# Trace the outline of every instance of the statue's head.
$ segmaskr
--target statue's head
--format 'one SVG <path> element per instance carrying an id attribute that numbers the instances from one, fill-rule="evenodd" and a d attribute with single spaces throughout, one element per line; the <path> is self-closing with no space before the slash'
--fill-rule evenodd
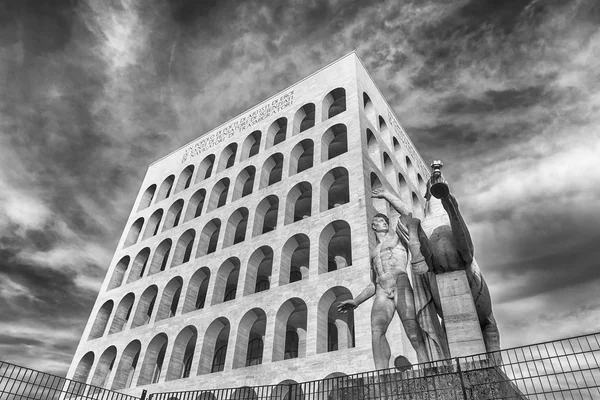
<path id="1" fill-rule="evenodd" d="M 372 227 L 373 231 L 378 232 L 387 232 L 389 229 L 389 219 L 387 215 L 381 213 L 377 213 L 372 219 Z"/>

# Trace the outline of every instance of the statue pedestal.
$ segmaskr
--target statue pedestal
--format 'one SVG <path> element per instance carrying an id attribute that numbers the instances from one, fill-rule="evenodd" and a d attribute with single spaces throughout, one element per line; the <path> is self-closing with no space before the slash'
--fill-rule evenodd
<path id="1" fill-rule="evenodd" d="M 436 275 L 436 277 L 444 319 L 449 349 L 451 357 L 462 357 L 486 352 L 485 346 L 474 303 L 469 285 L 467 279 L 465 271 L 457 271 Z"/>

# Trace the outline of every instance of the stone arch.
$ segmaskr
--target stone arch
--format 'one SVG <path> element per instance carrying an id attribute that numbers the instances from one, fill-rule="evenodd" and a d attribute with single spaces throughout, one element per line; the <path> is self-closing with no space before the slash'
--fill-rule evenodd
<path id="1" fill-rule="evenodd" d="M 408 174 L 408 178 L 413 184 L 417 181 L 416 172 L 416 171 L 413 164 L 411 160 L 408 156 L 405 157 L 407 176 Z"/>
<path id="2" fill-rule="evenodd" d="M 312 103 L 308 103 L 301 107 L 296 113 L 294 117 L 292 135 L 295 135 L 305 131 L 311 128 L 315 125 L 315 105 Z"/>
<path id="3" fill-rule="evenodd" d="M 274 195 L 268 196 L 259 203 L 255 212 L 255 217 L 252 236 L 256 236 L 275 230 L 277 225 L 279 200 L 278 197 Z"/>
<path id="4" fill-rule="evenodd" d="M 190 261 L 192 255 L 195 236 L 196 234 L 194 229 L 189 229 L 181 235 L 175 247 L 171 265 L 172 268 Z"/>
<path id="5" fill-rule="evenodd" d="M 271 393 L 270 399 L 285 400 L 306 400 L 302 389 L 302 385 L 298 384 L 295 380 L 287 379 L 274 386 Z"/>
<path id="6" fill-rule="evenodd" d="M 232 200 L 234 201 L 251 194 L 253 190 L 255 180 L 256 170 L 255 166 L 248 166 L 241 171 L 237 177 L 235 183 L 233 191 Z"/>
<path id="7" fill-rule="evenodd" d="M 164 288 L 158 309 L 156 319 L 158 321 L 172 317 L 176 315 L 177 310 L 179 302 L 181 296 L 181 292 L 183 285 L 183 279 L 180 277 L 175 277 L 169 281 L 169 282 Z"/>
<path id="8" fill-rule="evenodd" d="M 150 285 L 142 294 L 139 301 L 134 317 L 132 324 L 132 328 L 133 328 L 147 324 L 150 322 L 155 306 L 158 289 L 156 285 Z"/>
<path id="9" fill-rule="evenodd" d="M 218 240 L 221 226 L 221 222 L 218 218 L 214 218 L 206 224 L 201 233 L 198 243 L 198 248 L 196 257 L 199 257 L 215 252 L 217 248 Z"/>
<path id="10" fill-rule="evenodd" d="M 214 372 L 218 372 L 223 370 L 222 365 L 223 367 L 226 358 L 215 360 L 215 356 L 218 350 L 222 350 L 221 354 L 226 355 L 230 331 L 230 323 L 228 319 L 224 317 L 219 317 L 210 324 L 206 330 L 204 337 L 200 358 L 199 360 L 198 375 L 202 375 Z M 214 362 L 218 360 L 218 368 L 216 363 Z"/>
<path id="11" fill-rule="evenodd" d="M 264 163 L 261 172 L 260 182 L 259 189 L 263 189 L 269 186 L 278 182 L 282 179 L 283 164 L 284 158 L 281 153 L 275 153 L 268 158 Z"/>
<path id="12" fill-rule="evenodd" d="M 284 302 L 277 312 L 275 318 L 275 332 L 273 340 L 273 350 L 272 361 L 278 361 L 290 358 L 303 358 L 306 354 L 307 309 L 306 304 L 302 299 L 295 297 Z M 297 348 L 290 346 L 291 339 L 294 335 L 287 332 L 292 332 L 298 337 Z"/>
<path id="13" fill-rule="evenodd" d="M 187 313 L 204 308 L 208 289 L 208 285 L 210 281 L 210 269 L 206 267 L 202 267 L 195 272 L 190 279 L 185 297 L 182 313 Z"/>
<path id="14" fill-rule="evenodd" d="M 109 377 L 114 365 L 117 353 L 117 350 L 115 346 L 110 346 L 104 351 L 100 357 L 90 384 L 98 387 L 105 388 L 109 388 L 108 381 Z"/>
<path id="15" fill-rule="evenodd" d="M 383 152 L 384 168 L 383 170 L 387 181 L 391 184 L 395 181 L 396 171 L 394 167 L 393 163 L 390 157 L 387 152 Z"/>
<path id="16" fill-rule="evenodd" d="M 327 375 L 323 380 L 319 381 L 318 390 L 320 394 L 315 400 L 344 400 L 348 393 L 346 388 L 353 386 L 353 383 L 349 379 L 347 374 L 340 372 L 335 372 Z"/>
<path id="17" fill-rule="evenodd" d="M 412 192 L 412 197 L 411 195 L 412 203 L 412 212 L 414 217 L 423 219 L 424 215 L 424 211 L 420 201 L 416 193 Z"/>
<path id="18" fill-rule="evenodd" d="M 221 178 L 214 186 L 210 196 L 207 208 L 207 212 L 212 211 L 226 204 L 227 198 L 230 182 L 229 178 Z"/>
<path id="19" fill-rule="evenodd" d="M 327 94 L 324 99 L 323 102 L 322 112 L 323 120 L 324 121 L 337 115 L 345 111 L 346 109 L 346 92 L 344 88 L 336 88 Z"/>
<path id="20" fill-rule="evenodd" d="M 133 305 L 135 300 L 135 296 L 133 293 L 129 293 L 123 297 L 116 309 L 110 329 L 109 334 L 117 333 L 123 331 L 127 323 L 131 316 L 132 312 Z"/>
<path id="21" fill-rule="evenodd" d="M 190 187 L 192 182 L 192 178 L 194 170 L 194 166 L 193 165 L 189 165 L 180 173 L 174 193 L 177 193 L 186 189 Z"/>
<path id="22" fill-rule="evenodd" d="M 133 377 L 139 364 L 139 358 L 141 351 L 141 344 L 139 340 L 134 340 L 128 344 L 121 355 L 111 389 L 114 390 L 126 389 L 132 386 Z"/>
<path id="23" fill-rule="evenodd" d="M 424 197 L 425 197 L 427 189 L 427 186 L 425 181 L 419 173 L 417 173 L 418 189 L 420 194 Z"/>
<path id="24" fill-rule="evenodd" d="M 380 148 L 377 140 L 375 136 L 371 130 L 367 128 L 366 132 L 367 146 L 367 150 L 370 158 L 377 167 L 377 168 L 381 169 L 381 159 Z"/>
<path id="25" fill-rule="evenodd" d="M 253 308 L 242 317 L 238 325 L 237 336 L 235 342 L 235 348 L 233 358 L 233 369 L 254 365 L 262 364 L 267 318 L 265 311 L 259 308 Z M 261 346 L 249 347 L 250 342 L 258 338 L 262 344 Z"/>
<path id="26" fill-rule="evenodd" d="M 119 261 L 113 270 L 112 276 L 107 288 L 107 290 L 111 290 L 120 287 L 124 279 L 128 267 L 130 262 L 130 256 L 125 256 Z"/>
<path id="27" fill-rule="evenodd" d="M 384 140 L 384 141 L 388 141 L 389 138 L 391 143 L 391 135 L 387 125 L 384 118 L 380 115 L 378 118 L 378 122 L 380 135 Z"/>
<path id="28" fill-rule="evenodd" d="M 175 177 L 174 175 L 170 175 L 163 181 L 157 194 L 156 202 L 162 201 L 163 200 L 169 197 L 172 193 L 173 185 Z"/>
<path id="29" fill-rule="evenodd" d="M 372 205 L 378 213 L 387 214 L 387 204 L 386 200 L 382 199 L 375 198 L 371 198 Z M 376 173 L 371 172 L 370 176 L 371 190 L 377 189 L 383 187 L 381 181 Z"/>
<path id="30" fill-rule="evenodd" d="M 347 267 L 352 265 L 351 227 L 346 221 L 338 220 L 327 225 L 320 234 L 319 243 L 319 274 L 329 272 Z"/>
<path id="31" fill-rule="evenodd" d="M 157 383 L 161 375 L 168 342 L 168 336 L 164 333 L 159 333 L 151 340 L 147 348 L 140 372 L 137 386 L 140 386 L 148 384 Z"/>
<path id="32" fill-rule="evenodd" d="M 103 336 L 105 331 L 111 314 L 114 306 L 114 302 L 112 300 L 108 300 L 101 306 L 97 313 L 89 335 L 88 340 L 92 340 Z"/>
<path id="33" fill-rule="evenodd" d="M 405 158 L 400 144 L 398 140 L 394 135 L 392 138 L 393 149 L 394 151 L 394 156 L 396 160 L 401 166 L 405 167 L 404 162 L 405 162 Z"/>
<path id="34" fill-rule="evenodd" d="M 145 274 L 148 261 L 150 253 L 150 249 L 147 247 L 140 251 L 134 259 L 129 274 L 127 278 L 127 283 L 133 282 L 142 278 Z"/>
<path id="35" fill-rule="evenodd" d="M 375 110 L 372 102 L 369 96 L 364 92 L 363 93 L 363 108 L 368 121 L 374 126 L 375 126 L 376 118 L 377 118 Z"/>
<path id="36" fill-rule="evenodd" d="M 280 143 L 286 140 L 287 126 L 287 120 L 285 117 L 281 117 L 272 123 L 268 129 L 267 134 L 265 148 L 267 149 Z"/>
<path id="37" fill-rule="evenodd" d="M 273 251 L 271 247 L 267 246 L 262 246 L 254 251 L 248 260 L 246 271 L 244 290 L 244 295 L 247 295 L 270 289 L 270 286 L 273 262 Z"/>
<path id="38" fill-rule="evenodd" d="M 299 173 L 310 168 L 312 168 L 313 164 L 314 148 L 314 142 L 310 139 L 305 139 L 298 143 L 292 150 L 290 155 L 289 176 Z"/>
<path id="39" fill-rule="evenodd" d="M 138 207 L 138 211 L 142 210 L 150 206 L 155 195 L 156 189 L 157 188 L 156 184 L 151 184 L 145 191 L 141 198 L 140 203 Z"/>
<path id="40" fill-rule="evenodd" d="M 212 392 L 207 391 L 203 391 L 193 400 L 218 400 Z"/>
<path id="41" fill-rule="evenodd" d="M 234 212 L 230 217 L 227 223 L 222 247 L 224 248 L 244 241 L 246 237 L 246 233 L 248 221 L 248 217 L 249 213 L 247 208 L 241 207 Z"/>
<path id="42" fill-rule="evenodd" d="M 180 199 L 173 203 L 173 204 L 169 209 L 165 217 L 165 221 L 163 225 L 163 232 L 167 230 L 175 227 L 179 225 L 182 220 L 182 216 L 184 204 L 184 199 Z"/>
<path id="43" fill-rule="evenodd" d="M 215 156 L 214 154 L 210 154 L 209 156 L 205 157 L 201 163 L 199 164 L 197 177 L 196 178 L 196 184 L 204 180 L 209 178 L 212 174 L 214 168 Z"/>
<path id="44" fill-rule="evenodd" d="M 237 147 L 238 147 L 236 143 L 230 143 L 222 152 L 219 161 L 217 172 L 221 172 L 233 166 L 235 162 L 235 159 L 237 151 Z"/>
<path id="45" fill-rule="evenodd" d="M 223 262 L 219 268 L 215 280 L 213 297 L 211 305 L 215 305 L 227 301 L 235 299 L 238 285 L 238 281 L 240 269 L 240 260 L 236 257 L 231 257 Z"/>
<path id="46" fill-rule="evenodd" d="M 126 239 L 123 248 L 127 247 L 137 243 L 142 227 L 144 223 L 144 218 L 139 217 L 133 224 L 132 224 L 130 228 Z"/>
<path id="47" fill-rule="evenodd" d="M 354 314 L 352 310 L 344 314 L 338 312 L 337 307 L 340 302 L 354 298 L 352 294 L 347 288 L 340 286 L 336 286 L 326 291 L 320 299 L 318 304 L 317 315 L 317 353 L 321 353 L 338 350 L 342 350 L 354 347 Z"/>
<path id="48" fill-rule="evenodd" d="M 166 239 L 160 243 L 155 250 L 148 274 L 149 276 L 165 270 L 167 269 L 169 256 L 171 252 L 172 243 L 171 239 Z"/>
<path id="49" fill-rule="evenodd" d="M 168 366 L 166 377 L 166 381 L 189 377 L 191 372 L 191 366 L 196 345 L 198 332 L 194 326 L 191 325 L 186 327 L 179 333 L 174 341 L 170 360 Z"/>
<path id="50" fill-rule="evenodd" d="M 336 124 L 329 128 L 323 135 L 321 142 L 321 161 L 324 162 L 347 152 L 348 148 L 347 137 L 347 127 L 343 124 Z"/>
<path id="51" fill-rule="evenodd" d="M 410 190 L 408 186 L 407 182 L 404 176 L 400 173 L 398 173 L 398 188 L 401 200 L 407 204 L 408 206 L 412 200 L 410 194 Z"/>
<path id="52" fill-rule="evenodd" d="M 243 161 L 254 156 L 259 153 L 261 141 L 261 130 L 255 130 L 247 136 L 242 145 L 240 161 Z"/>
<path id="53" fill-rule="evenodd" d="M 279 274 L 279 286 L 301 280 L 308 279 L 310 264 L 310 240 L 308 236 L 304 234 L 296 234 L 286 241 L 281 252 L 281 262 Z"/>
<path id="54" fill-rule="evenodd" d="M 320 190 L 320 210 L 321 212 L 340 206 L 349 202 L 350 191 L 349 190 L 349 178 L 347 169 L 343 167 L 338 167 L 331 170 L 325 174 L 321 181 Z"/>
<path id="55" fill-rule="evenodd" d="M 206 196 L 206 189 L 200 189 L 192 195 L 188 203 L 188 204 L 185 216 L 184 221 L 185 222 L 189 221 L 201 216 Z"/>
<path id="56" fill-rule="evenodd" d="M 254 388 L 247 386 L 239 388 L 236 389 L 228 400 L 259 400 L 259 397 L 256 392 Z"/>
<path id="57" fill-rule="evenodd" d="M 95 357 L 94 353 L 91 351 L 89 351 L 81 358 L 76 368 L 72 380 L 78 382 L 87 383 L 91 369 L 93 365 Z"/>
<path id="58" fill-rule="evenodd" d="M 146 225 L 142 239 L 143 240 L 147 239 L 154 236 L 158 233 L 160 225 L 163 215 L 163 209 L 158 209 L 150 216 Z"/>
<path id="59" fill-rule="evenodd" d="M 300 182 L 293 187 L 288 193 L 286 201 L 286 206 L 284 224 L 287 225 L 311 216 L 312 206 L 312 185 L 308 182 Z"/>

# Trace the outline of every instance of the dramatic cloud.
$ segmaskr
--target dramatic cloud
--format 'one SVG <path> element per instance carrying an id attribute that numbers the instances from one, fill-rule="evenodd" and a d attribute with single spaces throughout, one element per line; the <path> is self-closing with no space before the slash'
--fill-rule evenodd
<path id="1" fill-rule="evenodd" d="M 0 310 L 0 353 L 5 361 L 65 374 L 148 164 L 355 49 L 426 160 L 441 158 L 475 240 L 477 259 L 490 285 L 505 347 L 599 330 L 597 288 L 600 283 L 600 171 L 597 167 L 600 141 L 600 8 L 594 0 L 497 1 L 493 0 L 364 2 L 354 0 L 304 1 L 197 1 L 193 0 L 39 1 L 7 1 L 0 5 Z"/>

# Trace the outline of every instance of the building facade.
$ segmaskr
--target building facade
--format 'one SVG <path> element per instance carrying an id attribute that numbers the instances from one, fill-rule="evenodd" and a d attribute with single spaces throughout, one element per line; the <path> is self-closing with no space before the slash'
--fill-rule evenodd
<path id="1" fill-rule="evenodd" d="M 393 214 L 384 201 L 371 199 L 370 190 L 381 185 L 397 193 L 419 216 L 423 216 L 425 185 L 430 172 L 357 56 L 353 52 L 150 165 L 69 370 L 69 378 L 125 392 L 183 390 L 310 381 L 374 369 L 371 347 L 370 318 L 372 299 L 364 303 L 352 313 L 338 314 L 336 307 L 339 302 L 357 296 L 370 282 L 370 249 L 376 245 L 369 221 L 378 212 Z M 416 358 L 396 316 L 388 332 L 394 356 L 403 354 L 416 363 Z"/>

